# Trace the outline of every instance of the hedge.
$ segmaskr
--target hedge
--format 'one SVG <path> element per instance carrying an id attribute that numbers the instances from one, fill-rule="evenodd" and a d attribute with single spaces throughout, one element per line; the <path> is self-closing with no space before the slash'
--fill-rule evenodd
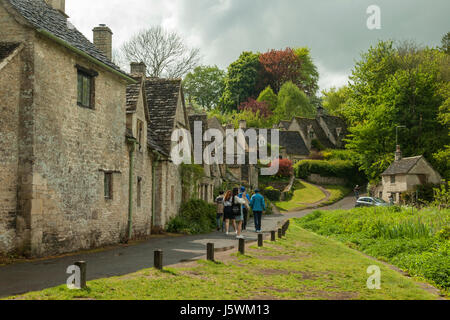
<path id="1" fill-rule="evenodd" d="M 323 177 L 329 177 L 342 178 L 348 181 L 348 185 L 362 184 L 365 182 L 364 175 L 360 171 L 355 163 L 349 160 L 332 160 L 328 161 L 322 160 L 304 160 L 299 162 L 294 166 L 294 170 L 297 177 L 301 179 L 306 179 L 312 174 L 317 174 Z"/>
<path id="2" fill-rule="evenodd" d="M 281 197 L 281 191 L 270 186 L 264 189 L 264 195 L 271 201 L 275 201 L 273 202 L 280 201 Z"/>

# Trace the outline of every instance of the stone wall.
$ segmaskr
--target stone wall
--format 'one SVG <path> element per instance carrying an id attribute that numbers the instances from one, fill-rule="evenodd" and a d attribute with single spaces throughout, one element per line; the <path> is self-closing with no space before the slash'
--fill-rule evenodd
<path id="1" fill-rule="evenodd" d="M 31 221 L 31 255 L 36 256 L 55 254 L 117 243 L 126 235 L 128 204 L 128 155 L 125 139 L 125 82 L 116 76 L 103 70 L 45 38 L 39 37 L 35 43 L 34 59 L 35 63 L 35 93 L 34 102 L 35 123 L 34 164 L 32 178 L 30 221 Z M 95 81 L 95 110 L 77 106 L 77 73 L 76 64 L 100 72 Z M 104 194 L 104 180 L 105 172 L 113 172 L 113 199 L 105 199 Z"/>

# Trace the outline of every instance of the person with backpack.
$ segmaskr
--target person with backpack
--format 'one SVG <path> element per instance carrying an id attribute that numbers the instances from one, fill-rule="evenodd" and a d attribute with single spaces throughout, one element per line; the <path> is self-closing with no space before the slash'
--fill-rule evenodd
<path id="1" fill-rule="evenodd" d="M 262 231 L 262 217 L 263 213 L 266 209 L 266 206 L 264 197 L 260 194 L 260 190 L 256 188 L 255 193 L 252 197 L 250 202 L 250 206 L 252 209 L 254 215 L 255 229 L 256 233 L 261 233 Z"/>
<path id="2" fill-rule="evenodd" d="M 242 234 L 242 227 L 244 218 L 243 213 L 243 208 L 244 206 L 248 206 L 247 202 L 242 198 L 239 198 L 239 191 L 238 187 L 233 189 L 232 198 L 232 207 L 233 215 L 235 216 L 235 220 L 237 224 L 237 239 L 242 239 L 244 238 Z"/>
<path id="3" fill-rule="evenodd" d="M 240 198 L 245 200 L 246 201 L 246 205 L 242 205 L 243 217 L 242 231 L 246 230 L 248 218 L 248 208 L 247 210 L 248 205 L 250 202 L 250 197 L 246 192 L 246 188 L 242 186 L 240 191 L 241 191 L 238 196 Z"/>
<path id="4" fill-rule="evenodd" d="M 237 234 L 237 229 L 236 225 L 235 216 L 233 213 L 232 191 L 227 191 L 225 196 L 224 199 L 224 213 L 225 227 L 226 235 L 229 235 L 229 231 L 230 221 L 232 222 L 235 232 L 236 236 Z"/>
<path id="5" fill-rule="evenodd" d="M 215 201 L 216 205 L 216 211 L 217 231 L 224 230 L 224 200 L 225 202 L 224 196 L 224 192 L 222 191 L 220 191 L 218 196 Z"/>

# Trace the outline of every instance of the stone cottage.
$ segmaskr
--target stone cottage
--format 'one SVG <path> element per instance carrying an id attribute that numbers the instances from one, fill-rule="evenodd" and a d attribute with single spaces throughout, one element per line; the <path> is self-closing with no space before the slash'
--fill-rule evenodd
<path id="1" fill-rule="evenodd" d="M 387 170 L 382 175 L 382 185 L 376 191 L 376 196 L 388 202 L 390 201 L 390 197 L 392 196 L 395 203 L 401 203 L 401 193 L 414 191 L 416 186 L 430 183 L 433 184 L 439 184 L 442 182 L 442 178 L 438 172 L 433 168 L 423 156 L 419 156 L 406 158 L 402 158 L 402 153 L 399 145 L 397 148 L 395 160 Z"/>
<path id="2" fill-rule="evenodd" d="M 0 191 L 0 253 L 17 251 L 32 256 L 48 255 L 89 248 L 118 242 L 127 236 L 129 229 L 129 144 L 126 139 L 126 87 L 135 81 L 111 62 L 111 31 L 105 26 L 94 29 L 95 46 L 67 21 L 67 16 L 64 12 L 64 1 L 22 0 L 0 0 L 0 46 L 1 50 L 0 75 L 0 150 L 1 154 Z"/>

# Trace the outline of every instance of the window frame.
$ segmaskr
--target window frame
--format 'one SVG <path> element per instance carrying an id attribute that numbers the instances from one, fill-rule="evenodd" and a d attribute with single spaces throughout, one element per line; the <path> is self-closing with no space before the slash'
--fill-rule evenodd
<path id="1" fill-rule="evenodd" d="M 98 75 L 98 72 L 83 67 L 79 65 L 75 65 L 77 72 L 77 105 L 80 107 L 95 110 L 95 79 Z M 83 81 L 81 87 L 82 92 L 81 95 L 81 102 L 79 98 L 80 94 L 80 76 L 83 79 L 87 78 L 89 85 L 89 105 L 85 105 L 82 100 L 83 100 L 84 91 L 83 90 Z"/>
<path id="2" fill-rule="evenodd" d="M 392 184 L 396 184 L 396 176 L 395 175 L 391 175 L 390 178 L 390 183 Z"/>
<path id="3" fill-rule="evenodd" d="M 111 172 L 104 172 L 104 196 L 105 200 L 113 200 L 113 173 Z M 108 189 L 107 187 L 108 184 Z"/>

